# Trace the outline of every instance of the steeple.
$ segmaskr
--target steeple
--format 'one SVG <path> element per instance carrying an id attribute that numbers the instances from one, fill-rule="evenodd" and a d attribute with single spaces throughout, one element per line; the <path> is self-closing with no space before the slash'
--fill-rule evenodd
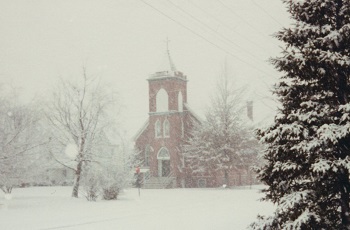
<path id="1" fill-rule="evenodd" d="M 176 68 L 172 60 L 169 49 L 169 44 L 170 40 L 168 38 L 166 39 L 167 53 L 168 59 L 170 67 L 170 70 L 174 72 L 176 71 Z"/>
<path id="2" fill-rule="evenodd" d="M 153 74 L 149 77 L 149 80 L 155 79 L 166 78 L 172 77 L 179 78 L 182 80 L 186 80 L 186 76 L 181 72 L 177 70 L 173 61 L 170 54 L 169 45 L 170 40 L 168 38 L 165 40 L 166 44 L 166 50 L 165 55 L 163 58 L 162 63 L 157 72 Z"/>

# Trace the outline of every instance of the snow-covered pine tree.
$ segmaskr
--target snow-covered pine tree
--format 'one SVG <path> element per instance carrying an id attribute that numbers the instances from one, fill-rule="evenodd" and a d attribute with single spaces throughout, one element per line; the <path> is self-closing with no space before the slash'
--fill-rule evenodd
<path id="1" fill-rule="evenodd" d="M 277 205 L 276 210 L 272 216 L 267 218 L 260 217 L 258 221 L 251 225 L 251 229 L 350 229 L 349 208 L 349 198 L 350 184 L 349 180 L 350 158 L 350 90 L 349 86 L 350 64 L 350 0 L 282 0 L 287 6 L 294 22 L 290 28 L 286 28 L 276 34 L 277 38 L 286 44 L 282 57 L 273 59 L 272 62 L 283 75 L 275 90 L 282 105 L 273 125 L 267 129 L 258 131 L 261 141 L 268 146 L 262 157 L 268 162 L 259 171 L 259 177 L 267 186 L 265 199 L 271 201 Z"/>
<path id="2" fill-rule="evenodd" d="M 234 172 L 240 175 L 241 171 L 245 170 L 249 172 L 252 160 L 256 158 L 257 144 L 252 127 L 245 119 L 245 109 L 243 97 L 245 88 L 237 89 L 235 88 L 232 81 L 225 72 L 224 76 L 218 81 L 216 91 L 210 105 L 205 115 L 205 119 L 201 122 L 193 122 L 193 129 L 189 139 L 185 145 L 187 163 L 194 172 L 202 173 L 206 172 L 210 174 L 222 173 L 224 176 L 224 183 L 230 186 L 230 174 Z M 249 178 L 246 183 L 250 183 L 251 178 Z"/>

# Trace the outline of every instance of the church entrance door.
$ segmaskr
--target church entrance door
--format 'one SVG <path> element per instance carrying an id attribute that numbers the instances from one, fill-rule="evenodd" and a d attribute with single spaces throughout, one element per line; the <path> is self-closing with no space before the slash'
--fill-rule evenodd
<path id="1" fill-rule="evenodd" d="M 161 177 L 168 177 L 170 174 L 170 160 L 158 160 L 158 176 Z"/>
<path id="2" fill-rule="evenodd" d="M 162 177 L 168 177 L 170 174 L 170 160 L 162 160 Z"/>
<path id="3" fill-rule="evenodd" d="M 158 163 L 158 176 L 161 177 L 168 177 L 170 174 L 170 155 L 168 151 L 165 147 L 162 147 L 159 151 L 157 155 Z"/>

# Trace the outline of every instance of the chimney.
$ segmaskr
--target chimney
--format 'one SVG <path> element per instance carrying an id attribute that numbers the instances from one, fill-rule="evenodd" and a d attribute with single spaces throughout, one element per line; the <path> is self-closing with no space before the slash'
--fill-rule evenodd
<path id="1" fill-rule="evenodd" d="M 253 101 L 247 101 L 247 116 L 252 122 L 253 120 Z"/>

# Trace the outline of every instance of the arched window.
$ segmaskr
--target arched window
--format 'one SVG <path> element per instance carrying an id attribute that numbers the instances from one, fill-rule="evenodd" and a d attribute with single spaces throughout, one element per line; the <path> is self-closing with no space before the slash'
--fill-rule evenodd
<path id="1" fill-rule="evenodd" d="M 168 149 L 164 147 L 162 147 L 159 151 L 157 155 L 157 159 L 160 160 L 170 160 L 170 155 Z"/>
<path id="2" fill-rule="evenodd" d="M 178 110 L 179 112 L 183 112 L 183 99 L 181 91 L 180 91 L 178 95 Z"/>
<path id="3" fill-rule="evenodd" d="M 164 137 L 170 137 L 170 124 L 168 120 L 166 120 L 168 119 L 164 120 L 163 127 L 163 131 Z"/>
<path id="4" fill-rule="evenodd" d="M 156 112 L 164 112 L 168 111 L 168 95 L 166 91 L 163 88 L 159 90 L 156 96 Z"/>
<path id="5" fill-rule="evenodd" d="M 145 155 L 144 166 L 149 166 L 150 156 L 150 147 L 148 144 L 145 149 Z"/>
<path id="6" fill-rule="evenodd" d="M 155 124 L 155 136 L 156 138 L 160 138 L 162 136 L 161 129 L 161 123 L 158 119 Z"/>

